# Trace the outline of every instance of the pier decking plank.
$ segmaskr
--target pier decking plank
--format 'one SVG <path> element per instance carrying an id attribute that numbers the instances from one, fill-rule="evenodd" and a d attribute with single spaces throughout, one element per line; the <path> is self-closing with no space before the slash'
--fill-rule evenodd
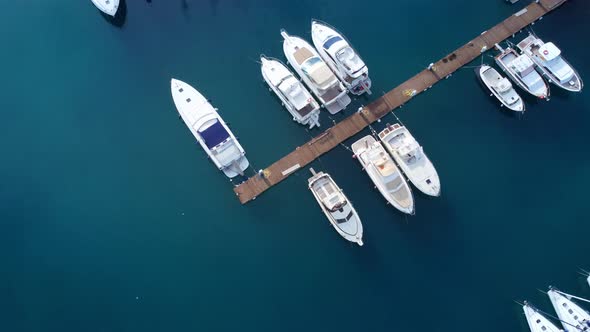
<path id="1" fill-rule="evenodd" d="M 424 70 L 340 122 L 329 128 L 308 142 L 296 148 L 295 150 L 266 168 L 261 174 L 252 177 L 233 189 L 242 204 L 249 202 L 271 187 L 305 166 L 351 137 L 363 130 L 369 125 L 404 104 L 417 95 L 431 87 L 438 82 L 481 55 L 482 51 L 491 49 L 496 44 L 510 37 L 568 0 L 541 0 L 532 3 L 522 10 L 512 15 L 506 19 L 433 64 L 433 68 Z"/>

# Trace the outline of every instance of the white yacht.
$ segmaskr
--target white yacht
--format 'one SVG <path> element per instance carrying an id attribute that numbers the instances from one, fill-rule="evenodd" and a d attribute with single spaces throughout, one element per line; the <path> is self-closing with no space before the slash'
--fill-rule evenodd
<path id="1" fill-rule="evenodd" d="M 313 168 L 309 168 L 313 176 L 308 179 L 308 186 L 321 208 L 332 225 L 341 236 L 350 242 L 354 242 L 361 246 L 363 245 L 362 237 L 363 233 L 363 227 L 360 219 L 352 204 L 334 181 L 329 174 L 321 172 L 316 173 Z"/>
<path id="2" fill-rule="evenodd" d="M 355 156 L 359 161 L 377 188 L 386 200 L 397 209 L 408 214 L 414 214 L 414 200 L 411 190 L 402 174 L 383 147 L 380 142 L 376 141 L 372 136 L 369 135 L 364 137 L 352 144 L 352 149 Z"/>
<path id="3" fill-rule="evenodd" d="M 523 310 L 528 324 L 530 328 L 531 332 L 563 332 L 563 330 L 559 328 L 542 314 L 534 307 L 525 301 L 523 306 Z"/>
<path id="4" fill-rule="evenodd" d="M 561 50 L 552 42 L 545 43 L 534 35 L 531 34 L 516 45 L 521 52 L 528 55 L 537 66 L 540 72 L 548 78 L 550 82 L 563 89 L 574 92 L 582 91 L 583 83 L 579 75 L 576 71 L 561 55 Z"/>
<path id="5" fill-rule="evenodd" d="M 116 15 L 119 5 L 119 0 L 91 0 L 96 7 L 100 10 L 106 14 L 114 17 Z"/>
<path id="6" fill-rule="evenodd" d="M 279 98 L 292 116 L 294 121 L 304 125 L 308 125 L 311 130 L 315 126 L 319 127 L 319 112 L 320 106 L 303 85 L 289 70 L 285 65 L 278 60 L 261 55 L 261 70 L 263 78 L 266 82 Z"/>
<path id="7" fill-rule="evenodd" d="M 502 76 L 493 68 L 487 65 L 483 65 L 476 68 L 476 73 L 478 78 L 502 104 L 504 106 L 513 111 L 522 112 L 526 109 L 522 100 L 522 99 L 514 89 L 508 79 Z"/>
<path id="8" fill-rule="evenodd" d="M 366 92 L 370 94 L 371 81 L 368 75 L 368 69 L 364 62 L 350 44 L 345 37 L 334 28 L 324 22 L 312 20 L 311 27 L 312 40 L 315 47 L 323 59 L 344 84 L 352 94 L 359 95 Z"/>
<path id="9" fill-rule="evenodd" d="M 171 90 L 174 102 L 181 117 L 199 143 L 220 171 L 221 169 L 229 179 L 241 174 L 248 168 L 249 163 L 245 156 L 245 151 L 212 105 L 206 100 L 204 96 L 191 86 L 179 80 L 171 79 Z"/>
<path id="10" fill-rule="evenodd" d="M 389 125 L 379 133 L 379 137 L 385 147 L 408 178 L 420 191 L 427 195 L 436 197 L 440 196 L 440 181 L 436 170 L 431 162 L 424 152 L 423 149 L 405 126 L 396 123 L 392 125 Z"/>
<path id="11" fill-rule="evenodd" d="M 289 63 L 303 80 L 326 109 L 333 115 L 347 107 L 351 101 L 347 94 L 347 90 L 322 59 L 314 48 L 304 40 L 298 37 L 288 35 L 286 31 L 281 30 L 281 34 L 284 38 L 283 49 L 286 57 Z"/>
<path id="12" fill-rule="evenodd" d="M 578 331 L 590 331 L 590 314 L 574 302 L 571 300 L 571 296 L 564 295 L 563 293 L 554 288 L 551 287 L 547 293 L 554 308 L 565 330 L 572 331 L 576 331 L 572 328 L 575 326 Z"/>
<path id="13" fill-rule="evenodd" d="M 542 99 L 548 99 L 550 91 L 549 87 L 543 78 L 535 69 L 535 65 L 529 56 L 525 54 L 520 55 L 513 49 L 509 47 L 503 50 L 499 45 L 495 45 L 502 52 L 495 57 L 495 61 L 500 68 L 522 89 L 532 95 Z"/>

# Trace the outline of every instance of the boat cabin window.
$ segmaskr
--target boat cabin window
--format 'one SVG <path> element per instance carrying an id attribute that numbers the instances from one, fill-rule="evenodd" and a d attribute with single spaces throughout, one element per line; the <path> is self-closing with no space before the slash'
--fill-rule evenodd
<path id="1" fill-rule="evenodd" d="M 331 46 L 337 42 L 344 40 L 341 37 L 337 36 L 333 36 L 326 40 L 327 41 L 323 44 L 323 48 L 326 50 L 328 50 Z"/>
<path id="2" fill-rule="evenodd" d="M 181 93 L 184 91 L 183 88 L 179 88 L 178 92 L 179 91 Z"/>
<path id="3" fill-rule="evenodd" d="M 573 310 L 571 308 L 570 310 L 569 308 L 568 313 L 573 314 Z"/>
<path id="4" fill-rule="evenodd" d="M 565 303 L 562 303 L 563 308 L 564 307 L 567 307 L 567 303 L 563 302 Z"/>
<path id="5" fill-rule="evenodd" d="M 546 331 L 548 329 L 544 326 L 541 327 L 542 331 Z"/>
<path id="6" fill-rule="evenodd" d="M 205 142 L 208 148 L 211 149 L 217 146 L 223 142 L 231 136 L 229 134 L 225 128 L 220 122 L 216 120 L 216 122 L 207 128 L 203 130 L 198 132 Z"/>
<path id="7" fill-rule="evenodd" d="M 304 62 L 302 66 L 303 67 L 301 67 L 304 73 L 308 75 L 310 74 L 311 70 L 316 64 L 321 63 L 321 59 L 318 57 L 313 57 Z"/>
<path id="8" fill-rule="evenodd" d="M 191 101 L 191 98 L 187 98 L 186 101 L 188 103 L 192 102 Z"/>

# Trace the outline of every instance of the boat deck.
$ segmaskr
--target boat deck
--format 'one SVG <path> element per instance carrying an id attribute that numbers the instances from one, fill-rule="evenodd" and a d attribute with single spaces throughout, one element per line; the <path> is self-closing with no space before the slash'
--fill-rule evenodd
<path id="1" fill-rule="evenodd" d="M 483 33 L 435 63 L 430 68 L 422 71 L 376 100 L 332 127 L 328 128 L 322 133 L 285 156 L 268 167 L 259 175 L 254 176 L 234 188 L 234 192 L 242 204 L 249 202 L 299 169 L 304 167 L 319 157 L 337 146 L 342 142 L 360 132 L 370 124 L 384 116 L 393 110 L 403 105 L 418 94 L 429 88 L 479 56 L 483 50 L 489 50 L 497 44 L 511 36 L 567 1 L 568 0 L 540 0 L 538 3 L 534 2 Z"/>

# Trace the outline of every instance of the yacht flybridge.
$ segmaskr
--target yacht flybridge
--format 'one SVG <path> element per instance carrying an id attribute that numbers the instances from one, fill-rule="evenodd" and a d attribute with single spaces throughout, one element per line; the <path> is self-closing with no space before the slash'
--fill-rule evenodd
<path id="1" fill-rule="evenodd" d="M 396 123 L 392 125 L 389 125 L 379 133 L 379 137 L 385 147 L 408 178 L 420 191 L 429 196 L 440 196 L 440 181 L 436 170 L 431 162 L 424 152 L 423 149 L 405 126 Z"/>
<path id="2" fill-rule="evenodd" d="M 411 190 L 402 174 L 383 147 L 380 142 L 376 141 L 372 136 L 369 135 L 364 137 L 352 144 L 352 149 L 355 156 L 359 161 L 379 191 L 387 201 L 389 203 L 402 212 L 409 214 L 414 214 L 414 200 Z"/>
<path id="3" fill-rule="evenodd" d="M 542 314 L 534 307 L 530 304 L 525 301 L 523 305 L 523 310 L 528 324 L 530 328 L 531 332 L 563 332 L 563 330 L 559 328 Z"/>
<path id="4" fill-rule="evenodd" d="M 316 173 L 313 168 L 309 168 L 313 176 L 308 179 L 308 186 L 329 221 L 335 229 L 342 237 L 351 242 L 354 242 L 361 246 L 363 245 L 362 237 L 363 233 L 363 227 L 360 219 L 352 204 L 334 181 L 329 174 L 321 172 Z"/>
<path id="5" fill-rule="evenodd" d="M 91 0 L 96 7 L 100 10 L 106 14 L 114 17 L 116 15 L 119 5 L 119 0 Z"/>
<path id="6" fill-rule="evenodd" d="M 565 330 L 574 331 L 574 327 L 579 331 L 590 331 L 590 314 L 573 301 L 571 300 L 572 296 L 566 294 L 554 288 L 551 287 L 547 293 L 554 308 Z"/>
<path id="7" fill-rule="evenodd" d="M 181 117 L 192 133 L 213 162 L 224 174 L 230 178 L 243 174 L 248 167 L 249 163 L 245 156 L 245 151 L 212 105 L 206 100 L 204 96 L 191 86 L 179 80 L 171 79 L 171 90 L 174 102 Z"/>
<path id="8" fill-rule="evenodd" d="M 548 78 L 550 82 L 563 89 L 574 92 L 582 91 L 583 83 L 579 75 L 576 71 L 561 55 L 561 50 L 552 42 L 545 43 L 534 35 L 532 33 L 517 45 L 520 51 L 530 57 L 542 74 Z"/>
<path id="9" fill-rule="evenodd" d="M 545 99 L 549 97 L 550 90 L 547 84 L 540 74 L 535 70 L 535 66 L 530 57 L 526 54 L 519 55 L 515 50 L 509 47 L 503 50 L 499 45 L 495 46 L 502 52 L 496 56 L 495 60 L 499 67 L 522 89 L 532 95 L 542 99 Z"/>
<path id="10" fill-rule="evenodd" d="M 347 94 L 347 90 L 321 58 L 317 52 L 311 45 L 301 38 L 294 36 L 289 36 L 285 30 L 281 30 L 281 34 L 284 38 L 283 49 L 286 57 L 289 63 L 303 80 L 326 109 L 333 115 L 347 107 L 351 101 Z"/>
<path id="11" fill-rule="evenodd" d="M 526 109 L 522 100 L 522 99 L 514 89 L 508 79 L 502 76 L 493 68 L 487 65 L 483 65 L 476 68 L 476 74 L 479 79 L 502 104 L 502 105 L 513 111 L 522 112 Z"/>
<path id="12" fill-rule="evenodd" d="M 351 93 L 358 95 L 366 92 L 370 94 L 371 81 L 368 75 L 368 68 L 344 36 L 326 23 L 314 20 L 312 20 L 311 27 L 311 32 L 313 43 L 315 47 L 323 59 L 344 84 Z"/>
<path id="13" fill-rule="evenodd" d="M 319 112 L 320 106 L 303 85 L 289 70 L 285 65 L 278 60 L 261 55 L 261 70 L 263 78 L 266 82 L 279 98 L 284 106 L 291 114 L 294 121 L 304 125 L 308 125 L 310 129 L 314 127 L 319 127 Z"/>

